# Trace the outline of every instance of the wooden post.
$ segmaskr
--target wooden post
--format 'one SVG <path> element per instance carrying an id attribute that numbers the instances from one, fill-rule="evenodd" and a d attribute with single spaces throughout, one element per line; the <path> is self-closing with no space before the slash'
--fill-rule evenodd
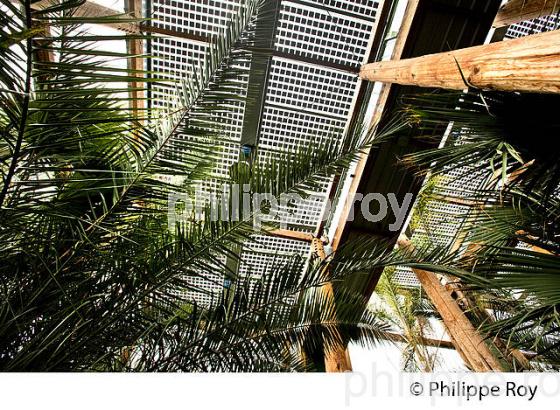
<path id="1" fill-rule="evenodd" d="M 413 271 L 417 277 L 428 297 L 438 312 L 441 316 L 456 349 L 466 363 L 473 371 L 478 372 L 496 371 L 503 372 L 504 368 L 476 329 L 465 315 L 461 308 L 451 294 L 440 282 L 435 273 L 420 269 L 413 268 Z M 400 247 L 406 248 L 410 248 L 412 245 L 408 239 L 400 238 L 398 242 Z"/>
<path id="2" fill-rule="evenodd" d="M 451 294 L 439 281 L 436 275 L 432 272 L 419 269 L 413 269 L 424 290 L 440 314 L 455 346 L 457 350 L 472 370 L 477 372 L 494 371 L 504 371 L 504 369 L 498 360 L 491 351 L 484 340 L 466 316 Z"/>
<path id="3" fill-rule="evenodd" d="M 38 46 L 34 51 L 35 56 L 35 60 L 39 63 L 44 62 L 51 63 L 55 61 L 55 56 L 53 50 L 49 48 L 52 46 L 49 40 L 34 40 L 35 45 Z M 42 35 L 46 38 L 49 38 L 51 35 L 51 31 L 49 26 L 45 24 Z M 44 81 L 46 80 L 51 76 L 48 74 L 43 74 L 37 77 L 39 80 Z M 39 48 L 43 46 L 45 48 Z"/>
<path id="4" fill-rule="evenodd" d="M 360 78 L 372 81 L 429 87 L 461 90 L 467 88 L 466 80 L 469 86 L 482 89 L 547 93 L 560 93 L 560 30 L 526 36 L 516 39 L 442 53 L 428 55 L 410 59 L 385 61 L 363 65 L 360 72 Z"/>
<path id="5" fill-rule="evenodd" d="M 494 322 L 494 318 L 484 309 L 478 307 L 470 297 L 463 290 L 459 280 L 444 285 L 444 287 L 453 297 L 453 298 L 464 311 L 466 310 L 474 312 L 484 318 L 483 320 L 490 322 Z M 517 349 L 509 348 L 505 342 L 498 336 L 494 336 L 490 342 L 501 352 L 503 358 L 511 365 L 511 369 L 519 369 L 530 370 L 531 368 L 529 361 L 522 352 Z M 479 246 L 476 244 L 469 244 L 467 248 L 467 253 L 474 253 Z"/>
<path id="6" fill-rule="evenodd" d="M 497 28 L 514 24 L 519 22 L 553 14 L 560 11 L 560 1 L 556 0 L 510 0 L 500 8 L 492 25 Z"/>
<path id="7" fill-rule="evenodd" d="M 140 71 L 144 70 L 143 59 L 143 39 L 127 39 L 127 53 L 133 56 L 128 59 L 127 64 L 129 69 Z M 130 82 L 130 96 L 131 98 L 130 107 L 137 118 L 143 117 L 143 110 L 145 107 L 145 103 L 144 98 L 145 94 L 143 88 L 145 84 L 142 80 Z M 142 0 L 125 0 L 125 11 L 135 18 L 142 19 Z M 145 76 L 142 71 L 138 73 L 132 75 L 141 79 Z"/>
<path id="8" fill-rule="evenodd" d="M 325 372 L 343 372 L 352 371 L 351 363 L 348 351 L 345 346 L 338 346 L 329 351 L 325 351 Z M 318 238 L 314 238 L 312 245 L 317 256 L 322 260 L 326 259 L 326 255 L 324 249 L 322 241 Z M 330 283 L 323 286 L 322 291 L 330 298 L 334 301 L 334 293 L 332 284 Z"/>

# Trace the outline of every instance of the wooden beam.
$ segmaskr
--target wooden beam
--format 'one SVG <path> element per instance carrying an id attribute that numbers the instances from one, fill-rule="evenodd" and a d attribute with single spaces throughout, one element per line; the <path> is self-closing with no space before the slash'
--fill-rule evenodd
<path id="1" fill-rule="evenodd" d="M 152 33 L 170 36 L 185 39 L 194 42 L 203 43 L 207 43 L 211 41 L 210 37 L 179 31 L 171 29 L 167 29 L 153 26 L 149 23 L 143 23 L 139 25 L 139 31 L 148 33 Z"/>
<path id="2" fill-rule="evenodd" d="M 116 10 L 101 5 L 91 1 L 85 1 L 84 3 L 76 8 L 73 15 L 76 17 L 89 17 L 93 18 L 98 17 L 121 16 L 123 20 L 131 20 L 132 16 L 128 15 Z M 139 23 L 127 21 L 121 22 L 111 22 L 104 23 L 102 24 L 132 34 L 141 34 Z M 43 0 L 32 4 L 31 8 L 35 10 L 41 10 L 52 6 L 51 0 Z"/>
<path id="3" fill-rule="evenodd" d="M 422 345 L 431 347 L 451 349 L 455 349 L 453 342 L 448 340 L 434 339 L 433 338 L 421 337 L 419 341 Z M 399 333 L 389 332 L 383 332 L 380 337 L 394 342 L 401 343 L 407 343 L 407 339 L 403 335 Z"/>
<path id="4" fill-rule="evenodd" d="M 477 305 L 474 299 L 472 299 L 468 293 L 464 292 L 459 278 L 447 276 L 451 281 L 443 286 L 449 292 L 462 309 L 464 311 L 468 311 L 474 313 L 484 321 L 489 322 L 494 322 L 494 317 L 488 313 L 485 309 Z M 517 370 L 519 369 L 530 370 L 531 366 L 527 357 L 520 350 L 508 347 L 506 343 L 498 336 L 493 336 L 492 341 L 493 345 L 501 352 L 503 358 L 511 365 L 511 369 Z M 450 253 L 457 252 L 463 246 L 468 235 L 468 231 L 460 231 L 451 248 Z M 477 243 L 468 243 L 463 257 L 473 257 L 482 246 Z M 484 202 L 480 202 L 474 201 L 472 205 L 468 204 L 464 204 L 472 207 L 471 212 L 482 212 L 484 207 Z M 517 171 L 509 175 L 508 180 L 514 174 L 513 178 L 517 178 L 519 174 Z M 449 202 L 445 199 L 442 200 Z"/>
<path id="5" fill-rule="evenodd" d="M 419 0 L 409 0 L 407 4 L 401 25 L 395 44 L 392 55 L 392 59 L 397 59 L 401 56 L 412 25 L 412 23 L 418 7 Z M 348 198 L 352 198 L 356 193 L 361 180 L 368 157 L 371 149 L 367 149 L 359 155 L 358 160 L 351 183 L 348 194 Z M 333 236 L 332 245 L 333 250 L 337 249 L 342 238 L 348 219 L 351 210 L 354 205 L 352 201 L 346 201 L 338 221 L 336 230 Z M 391 88 L 391 84 L 384 84 L 377 102 L 376 110 L 370 125 L 373 126 L 378 123 L 381 118 L 390 93 Z"/>
<path id="6" fill-rule="evenodd" d="M 543 16 L 547 16 L 556 13 L 560 11 L 560 0 L 510 0 L 500 8 L 493 23 L 493 27 L 499 28 L 521 22 L 527 20 L 535 19 Z"/>
<path id="7" fill-rule="evenodd" d="M 51 46 L 51 42 L 48 40 L 34 40 L 35 45 L 38 46 L 34 51 L 36 61 L 40 62 L 44 62 L 51 63 L 55 61 L 55 56 L 53 50 L 48 47 Z M 42 35 L 47 38 L 51 36 L 51 32 L 50 27 L 47 25 L 42 28 Z M 43 74 L 38 77 L 41 80 L 46 80 L 51 76 L 48 74 Z"/>
<path id="8" fill-rule="evenodd" d="M 111 16 L 120 17 L 124 20 L 138 19 L 142 19 L 142 0 L 125 0 L 125 13 L 103 6 L 91 1 L 87 1 L 76 8 L 73 15 L 77 17 L 106 17 Z M 130 90 L 130 107 L 134 112 L 135 116 L 141 117 L 145 106 L 145 94 L 144 90 L 145 82 L 140 80 L 144 78 L 144 73 L 139 72 L 131 75 L 139 78 L 139 81 L 133 81 L 129 83 Z M 126 41 L 127 53 L 134 56 L 127 60 L 127 65 L 129 69 L 139 71 L 144 71 L 143 46 L 143 40 L 140 38 L 128 38 Z M 102 23 L 105 25 L 125 32 L 129 34 L 137 35 L 141 34 L 141 27 L 138 22 L 120 22 Z M 36 10 L 41 10 L 53 5 L 49 0 L 36 2 L 31 7 Z M 41 58 L 45 60 L 46 56 Z"/>
<path id="9" fill-rule="evenodd" d="M 495 319 L 486 310 L 478 306 L 468 293 L 465 293 L 458 278 L 450 278 L 452 281 L 444 285 L 445 289 L 451 294 L 454 300 L 458 303 L 462 310 L 471 312 L 482 318 L 483 321 L 492 323 Z M 499 336 L 495 336 L 491 339 L 491 343 L 501 352 L 502 356 L 508 363 L 511 367 L 508 371 L 512 369 L 518 369 L 530 370 L 531 368 L 529 361 L 521 351 L 509 347 Z M 466 254 L 474 254 L 481 245 L 471 243 L 467 247 Z M 454 247 L 459 247 L 455 243 Z M 490 344 L 490 339 L 487 340 Z"/>
<path id="10" fill-rule="evenodd" d="M 275 229 L 267 233 L 271 235 L 287 239 L 293 239 L 308 242 L 312 242 L 315 238 L 313 234 L 309 233 L 296 231 L 285 229 Z"/>
<path id="11" fill-rule="evenodd" d="M 138 35 L 145 33 L 152 33 L 166 35 L 185 39 L 196 42 L 206 43 L 211 40 L 209 37 L 153 26 L 148 22 L 143 22 L 127 21 L 141 18 L 141 13 L 137 15 L 131 12 L 124 13 L 98 4 L 92 1 L 85 1 L 82 5 L 77 7 L 74 13 L 75 17 L 106 17 L 113 16 L 117 19 L 122 18 L 123 22 L 105 22 L 100 24 L 131 34 Z M 42 0 L 32 5 L 33 10 L 40 10 L 50 6 L 50 0 Z M 141 11 L 141 7 L 136 9 Z M 125 4 L 130 1 L 126 0 Z"/>
<path id="12" fill-rule="evenodd" d="M 498 360 L 491 351 L 482 337 L 474 327 L 450 293 L 439 281 L 436 275 L 432 272 L 419 269 L 412 269 L 429 298 L 434 305 L 441 316 L 456 349 L 463 358 L 468 366 L 474 371 L 478 372 L 495 371 L 504 371 L 504 369 Z"/>
<path id="13" fill-rule="evenodd" d="M 349 354 L 348 349 L 342 346 L 341 346 L 330 351 L 325 351 L 325 372 L 330 373 L 351 372 L 352 370 L 351 360 Z"/>
<path id="14" fill-rule="evenodd" d="M 330 351 L 325 351 L 325 372 L 341 372 L 352 371 L 351 361 L 347 345 L 342 345 Z M 322 241 L 319 239 L 323 234 L 325 226 L 326 218 L 321 218 L 316 228 L 314 241 L 313 243 L 316 253 L 323 261 L 326 257 Z M 344 226 L 345 226 L 350 208 L 346 205 L 342 213 L 343 217 L 338 221 L 337 230 L 332 243 L 333 249 L 337 249 Z M 372 37 L 374 37 L 380 27 L 380 22 L 385 20 L 390 7 L 385 1 L 381 1 L 378 10 L 381 10 L 381 14 L 376 20 L 372 29 Z M 332 201 L 336 193 L 336 187 L 340 181 L 340 176 L 335 176 L 329 189 L 328 199 Z M 334 301 L 334 290 L 331 282 L 324 286 L 324 290 Z M 368 152 L 363 153 L 358 163 L 358 168 L 362 170 L 367 160 L 369 149 Z M 354 192 L 355 192 L 359 181 L 355 171 L 355 178 L 353 181 Z M 368 47 L 370 52 L 373 45 L 371 42 Z M 417 0 L 412 1 L 414 4 Z"/>
<path id="15" fill-rule="evenodd" d="M 474 327 L 448 289 L 441 284 L 435 273 L 428 271 L 414 268 L 413 271 L 417 277 L 428 297 L 440 315 L 455 347 L 469 368 L 476 372 L 498 371 L 501 372 L 505 369 L 500 362 L 495 356 L 479 333 Z M 398 242 L 399 246 L 406 249 L 412 246 L 411 242 L 407 239 L 401 237 Z"/>
<path id="16" fill-rule="evenodd" d="M 560 30 L 558 30 L 505 41 L 448 52 L 428 55 L 410 59 L 385 61 L 363 65 L 360 71 L 360 78 L 371 81 L 428 87 L 461 90 L 467 88 L 463 76 L 469 86 L 482 89 L 547 93 L 560 93 Z"/>

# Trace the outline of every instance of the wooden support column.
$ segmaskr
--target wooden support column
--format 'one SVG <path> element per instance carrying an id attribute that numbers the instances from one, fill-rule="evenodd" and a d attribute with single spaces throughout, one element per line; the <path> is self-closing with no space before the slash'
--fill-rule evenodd
<path id="1" fill-rule="evenodd" d="M 86 1 L 75 9 L 73 16 L 85 18 L 112 17 L 115 18 L 100 24 L 102 24 L 127 33 L 135 35 L 141 35 L 141 25 L 137 22 L 125 21 L 121 22 L 117 21 L 121 18 L 124 20 L 142 19 L 142 0 L 125 0 L 125 13 L 103 6 L 91 1 Z M 132 75 L 139 78 L 139 81 L 133 81 L 129 83 L 130 92 L 129 95 L 131 99 L 130 106 L 136 117 L 142 117 L 145 106 L 144 98 L 145 94 L 144 90 L 145 82 L 140 80 L 144 78 L 144 74 L 139 72 Z M 134 56 L 128 59 L 127 64 L 129 69 L 140 71 L 144 71 L 143 60 L 143 40 L 131 38 L 126 40 L 127 52 Z M 37 10 L 45 9 L 53 5 L 47 0 L 43 0 L 33 4 L 32 8 Z M 41 60 L 46 60 L 46 56 L 42 56 Z M 146 31 L 143 26 L 142 31 Z"/>
<path id="2" fill-rule="evenodd" d="M 325 352 L 325 372 L 343 372 L 352 371 L 352 368 L 348 349 L 342 345 Z M 322 260 L 326 259 L 326 255 L 324 249 L 322 241 L 318 238 L 314 238 L 312 243 L 313 249 L 318 257 Z M 328 283 L 322 287 L 322 291 L 330 298 L 334 301 L 334 293 L 332 284 Z"/>
<path id="3" fill-rule="evenodd" d="M 48 40 L 34 40 L 34 45 L 38 46 L 34 51 L 35 56 L 35 60 L 39 63 L 43 62 L 50 63 L 55 62 L 55 56 L 53 50 L 49 48 L 51 46 L 51 42 Z M 48 39 L 51 35 L 50 27 L 46 24 L 43 29 L 43 36 Z M 43 74 L 38 77 L 38 81 L 39 80 L 45 81 L 51 76 L 47 74 Z"/>
<path id="4" fill-rule="evenodd" d="M 502 365 L 488 346 L 485 341 L 466 316 L 456 300 L 452 297 L 451 292 L 442 285 L 434 272 L 414 268 L 413 271 L 417 277 L 428 297 L 442 318 L 448 332 L 457 351 L 461 356 L 465 362 L 473 371 L 478 372 L 496 371 L 501 372 L 505 370 Z M 400 247 L 409 249 L 412 245 L 409 240 L 402 238 L 398 242 Z"/>
<path id="5" fill-rule="evenodd" d="M 510 0 L 500 8 L 492 25 L 497 28 L 514 24 L 519 22 L 553 14 L 560 11 L 560 0 Z"/>
<path id="6" fill-rule="evenodd" d="M 490 322 L 494 322 L 494 319 L 486 310 L 479 307 L 475 304 L 474 300 L 470 298 L 468 294 L 464 292 L 459 281 L 458 280 L 445 284 L 444 289 L 451 294 L 453 298 L 462 309 L 464 311 L 468 310 L 483 318 L 483 320 Z M 501 352 L 503 358 L 511 365 L 511 369 L 521 369 L 530 370 L 531 368 L 529 361 L 522 352 L 517 349 L 509 348 L 503 340 L 497 336 L 496 336 L 491 339 L 491 343 Z M 467 249 L 467 253 L 473 253 L 478 246 L 475 244 L 470 244 Z"/>
<path id="7" fill-rule="evenodd" d="M 560 30 L 526 36 L 512 40 L 504 41 L 442 53 L 428 55 L 410 59 L 385 61 L 363 65 L 360 71 L 360 78 L 372 81 L 427 87 L 461 90 L 467 88 L 466 80 L 469 86 L 482 89 L 547 93 L 560 93 Z"/>
<path id="8" fill-rule="evenodd" d="M 440 314 L 454 344 L 456 349 L 470 368 L 474 371 L 478 372 L 495 371 L 504 371 L 504 369 L 470 321 L 466 316 L 451 294 L 439 281 L 435 273 L 419 269 L 412 269 L 429 298 Z"/>
<path id="9" fill-rule="evenodd" d="M 399 58 L 402 52 L 412 24 L 420 0 L 409 0 L 404 14 L 400 30 L 392 54 L 393 58 Z M 328 372 L 337 372 L 352 371 L 352 368 L 347 348 L 342 346 L 334 352 L 326 354 L 325 359 L 325 370 Z M 338 249 L 353 203 L 346 201 L 340 217 L 337 223 L 337 227 L 331 244 L 334 251 Z M 354 173 L 354 177 L 351 183 L 348 195 L 351 197 L 356 193 L 369 155 L 370 149 L 366 149 L 359 157 Z M 389 96 L 391 85 L 384 85 L 379 98 L 376 111 L 371 123 L 373 125 L 378 123 L 383 112 Z M 322 242 L 319 248 L 317 254 L 325 257 Z M 330 293 L 334 298 L 332 285 L 330 283 L 325 291 Z"/>
<path id="10" fill-rule="evenodd" d="M 130 38 L 126 40 L 127 46 L 127 53 L 133 56 L 127 62 L 129 69 L 141 71 L 132 75 L 143 80 L 144 74 L 142 71 L 144 71 L 143 46 L 143 39 L 138 39 Z M 140 80 L 138 81 L 134 81 L 129 83 L 131 103 L 130 101 L 130 107 L 133 111 L 135 116 L 139 118 L 144 116 L 142 111 L 145 107 L 145 93 L 143 89 L 146 83 Z M 141 19 L 142 17 L 142 0 L 125 0 L 125 11 L 134 18 Z"/>

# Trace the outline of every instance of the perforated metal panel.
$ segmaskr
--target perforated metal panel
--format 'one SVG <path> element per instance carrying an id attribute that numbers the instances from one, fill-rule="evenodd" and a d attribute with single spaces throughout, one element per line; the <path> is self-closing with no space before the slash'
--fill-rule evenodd
<path id="1" fill-rule="evenodd" d="M 523 37 L 528 35 L 560 29 L 560 13 L 552 15 L 544 16 L 536 19 L 528 20 L 515 24 L 511 25 L 506 32 L 505 38 L 516 38 Z"/>
<path id="2" fill-rule="evenodd" d="M 242 261 L 239 267 L 239 276 L 247 280 L 249 296 L 253 296 L 258 283 L 267 280 L 267 275 L 274 269 L 280 269 L 293 261 L 294 257 L 301 259 L 300 269 L 302 273 L 305 266 L 303 262 L 310 252 L 310 244 L 302 241 L 268 236 L 255 235 L 256 244 L 252 242 L 250 246 L 244 246 L 242 253 Z"/>
<path id="3" fill-rule="evenodd" d="M 379 3 L 368 0 L 349 1 L 327 0 L 282 0 L 273 49 L 282 54 L 272 58 L 264 98 L 258 143 L 260 155 L 274 155 L 273 150 L 291 150 L 312 143 L 319 137 L 340 140 L 352 109 L 352 103 L 359 84 L 355 70 L 365 61 Z M 159 28 L 199 36 L 209 37 L 226 27 L 230 18 L 239 8 L 239 0 L 188 0 L 184 1 L 152 0 L 152 24 Z M 201 61 L 207 46 L 202 42 L 173 37 L 154 35 L 151 41 L 152 69 L 165 78 L 177 80 Z M 309 244 L 300 241 L 263 237 L 261 248 L 245 247 L 242 251 L 243 262 L 239 267 L 239 273 L 243 275 L 264 271 L 276 254 L 281 255 L 287 251 L 306 256 L 309 252 Z M 230 142 L 220 147 L 223 159 L 216 170 L 216 175 L 226 175 L 229 168 L 238 159 L 245 107 L 243 102 L 217 114 Z M 313 232 L 319 222 L 324 204 L 328 179 L 320 180 L 320 191 L 306 200 L 295 215 L 290 209 L 280 210 L 281 216 L 291 229 Z M 155 107 L 164 106 L 167 98 L 173 91 L 173 84 L 155 83 L 151 90 Z M 204 185 L 208 197 L 211 192 L 221 190 L 218 182 Z M 192 278 L 193 284 L 203 285 L 203 278 Z M 223 289 L 218 285 L 209 287 L 218 293 Z M 201 301 L 209 302 L 210 298 L 198 295 Z M 250 80 L 248 76 L 239 80 L 246 83 Z"/>
<path id="4" fill-rule="evenodd" d="M 316 65 L 300 63 L 280 58 L 273 58 L 266 98 L 266 103 L 297 109 L 325 116 L 335 116 L 345 120 L 352 103 L 353 93 L 357 83 L 356 75 L 320 67 Z"/>
<path id="5" fill-rule="evenodd" d="M 202 0 L 198 1 L 188 0 L 152 0 L 152 11 L 153 25 L 160 28 L 174 30 L 184 33 L 209 36 L 226 27 L 232 15 L 239 10 L 239 0 Z"/>
<path id="6" fill-rule="evenodd" d="M 324 61 L 340 63 L 356 67 L 360 65 L 366 52 L 369 38 L 373 27 L 373 19 L 375 15 L 374 2 L 369 2 L 369 8 L 363 8 L 364 14 L 355 16 L 338 13 L 335 9 L 327 10 L 317 7 L 319 2 L 309 2 L 309 6 L 300 2 L 282 1 L 281 11 L 278 23 L 278 30 L 276 46 L 278 50 Z M 338 10 L 353 10 L 357 7 L 349 2 L 338 2 Z"/>
<path id="7" fill-rule="evenodd" d="M 307 144 L 314 138 L 332 135 L 340 137 L 345 124 L 344 120 L 331 117 L 321 116 L 312 116 L 296 111 L 280 107 L 269 106 L 265 106 L 262 119 L 262 124 L 259 147 L 264 149 L 283 150 L 295 150 L 298 145 Z M 277 137 L 282 134 L 282 138 Z"/>

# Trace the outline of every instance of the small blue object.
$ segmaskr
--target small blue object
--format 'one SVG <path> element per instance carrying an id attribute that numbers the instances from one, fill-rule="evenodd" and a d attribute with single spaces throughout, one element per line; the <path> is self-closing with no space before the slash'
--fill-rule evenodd
<path id="1" fill-rule="evenodd" d="M 245 155 L 250 155 L 252 151 L 252 147 L 249 145 L 242 145 L 241 148 L 241 152 Z"/>

